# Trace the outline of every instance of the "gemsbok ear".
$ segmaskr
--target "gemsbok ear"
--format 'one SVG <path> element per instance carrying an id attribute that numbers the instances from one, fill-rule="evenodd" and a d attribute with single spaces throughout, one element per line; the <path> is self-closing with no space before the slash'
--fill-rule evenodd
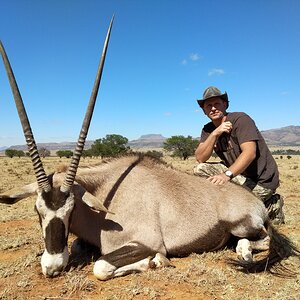
<path id="1" fill-rule="evenodd" d="M 87 191 L 86 190 L 82 197 L 82 201 L 86 204 L 93 210 L 97 212 L 104 211 L 104 212 L 113 214 L 112 212 L 108 211 L 108 210 L 101 202 L 98 198 L 94 196 L 90 193 Z"/>
<path id="2" fill-rule="evenodd" d="M 13 189 L 8 191 L 3 194 L 0 194 L 0 203 L 9 204 L 13 204 L 23 199 L 27 198 L 36 193 L 38 187 L 37 183 L 33 183 L 31 184 L 25 185 L 25 186 Z"/>

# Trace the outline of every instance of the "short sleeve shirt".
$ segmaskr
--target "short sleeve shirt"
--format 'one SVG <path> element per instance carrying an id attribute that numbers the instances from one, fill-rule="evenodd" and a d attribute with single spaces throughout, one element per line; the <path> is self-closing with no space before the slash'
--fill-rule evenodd
<path id="1" fill-rule="evenodd" d="M 241 153 L 240 145 L 245 142 L 255 141 L 257 146 L 256 157 L 254 160 L 242 174 L 246 177 L 250 178 L 254 181 L 266 188 L 275 190 L 279 185 L 279 174 L 277 165 L 264 140 L 261 134 L 257 128 L 254 121 L 246 114 L 242 112 L 227 113 L 226 120 L 232 122 L 232 130 L 229 134 L 223 133 L 218 139 L 214 147 L 215 152 L 224 162 L 227 167 L 232 165 Z M 211 121 L 203 127 L 200 140 L 200 144 L 204 142 L 210 134 L 210 133 L 216 129 L 215 125 Z"/>

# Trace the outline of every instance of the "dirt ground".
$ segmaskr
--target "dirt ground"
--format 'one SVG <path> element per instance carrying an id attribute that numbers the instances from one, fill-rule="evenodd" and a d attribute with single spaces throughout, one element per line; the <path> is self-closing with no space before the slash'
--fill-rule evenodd
<path id="1" fill-rule="evenodd" d="M 300 299 L 300 273 L 293 278 L 284 278 L 275 276 L 268 273 L 252 274 L 245 274 L 226 264 L 226 259 L 235 257 L 235 253 L 230 249 L 209 253 L 193 254 L 185 258 L 175 258 L 171 260 L 175 268 L 167 268 L 159 270 L 151 270 L 144 273 L 134 274 L 104 282 L 99 281 L 93 277 L 92 272 L 93 262 L 99 253 L 88 250 L 79 257 L 71 257 L 68 268 L 61 276 L 51 279 L 45 278 L 41 272 L 40 261 L 42 252 L 44 248 L 37 216 L 33 210 L 35 199 L 31 197 L 10 206 L 0 203 L 0 299 L 104 299 L 108 300 L 119 299 L 183 299 L 200 300 L 223 299 L 291 299 Z M 285 197 L 285 204 L 286 224 L 276 227 L 282 232 L 287 235 L 300 249 L 300 156 L 294 156 L 290 159 L 277 156 L 276 160 L 278 164 L 281 176 L 281 185 L 278 191 Z M 35 181 L 30 159 L 26 158 L 10 158 L 0 157 L 0 194 L 12 188 Z M 195 162 L 192 158 L 186 161 L 171 158 L 167 158 L 168 163 L 185 172 L 190 172 Z M 47 173 L 53 171 L 58 164 L 67 163 L 67 159 L 47 158 L 43 160 Z M 292 270 L 300 272 L 300 261 L 296 258 L 289 258 L 283 264 Z M 99 160 L 85 159 L 80 164 L 85 165 L 99 163 Z M 74 239 L 74 235 L 69 237 L 70 242 Z"/>

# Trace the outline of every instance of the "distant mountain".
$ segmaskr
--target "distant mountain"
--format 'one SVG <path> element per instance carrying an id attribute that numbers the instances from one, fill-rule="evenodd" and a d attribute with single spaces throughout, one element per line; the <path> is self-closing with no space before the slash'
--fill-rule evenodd
<path id="1" fill-rule="evenodd" d="M 283 128 L 261 131 L 261 132 L 268 145 L 277 146 L 281 145 L 282 146 L 300 146 L 300 126 L 288 126 Z M 167 139 L 160 134 L 150 134 L 146 135 L 142 135 L 139 139 L 131 141 L 128 143 L 130 147 L 135 148 L 159 148 L 163 146 L 163 142 Z M 199 140 L 199 136 L 195 139 Z"/>
<path id="2" fill-rule="evenodd" d="M 266 141 L 267 144 L 271 146 L 300 146 L 300 126 L 288 126 L 283 128 L 261 131 L 261 132 Z M 163 147 L 163 143 L 167 138 L 159 134 L 149 134 L 143 135 L 138 139 L 134 140 L 128 142 L 128 146 L 132 148 L 159 148 Z M 73 151 L 76 146 L 76 142 L 64 142 L 60 143 L 37 143 L 38 148 L 44 147 L 54 153 L 59 150 L 69 150 Z M 27 151 L 27 145 L 15 145 L 8 148 L 13 149 Z M 85 149 L 89 149 L 94 142 L 90 140 L 91 141 L 86 141 Z M 4 151 L 9 147 L 1 147 L 0 152 L 4 153 Z"/>
<path id="3" fill-rule="evenodd" d="M 132 148 L 159 148 L 163 146 L 163 142 L 167 139 L 160 134 L 148 134 L 146 135 L 142 135 L 139 139 L 130 141 L 129 140 L 128 145 Z M 73 151 L 74 150 L 76 146 L 76 142 L 63 142 L 59 143 L 37 143 L 37 147 L 40 148 L 45 148 L 53 152 L 60 150 L 69 150 Z M 9 147 L 9 149 L 11 149 L 27 151 L 27 146 L 25 145 L 14 145 Z M 91 141 L 86 141 L 85 145 L 85 149 L 89 149 L 94 142 L 94 141 L 89 140 Z M 1 151 L 7 150 L 7 146 L 6 148 Z"/>
<path id="4" fill-rule="evenodd" d="M 167 139 L 160 134 L 148 134 L 146 135 L 142 135 L 139 139 L 130 141 L 129 140 L 128 145 L 132 148 L 160 148 L 163 146 L 163 142 Z"/>
<path id="5" fill-rule="evenodd" d="M 262 134 L 267 144 L 269 145 L 280 146 L 278 145 L 287 146 L 300 146 L 300 126 L 288 126 L 282 128 L 263 131 L 261 131 Z"/>
<path id="6" fill-rule="evenodd" d="M 37 143 L 37 147 L 40 148 L 45 148 L 51 151 L 65 150 L 69 150 L 73 151 L 75 148 L 77 143 L 75 142 L 63 142 L 59 143 Z M 27 151 L 27 145 L 14 145 L 12 146 L 11 146 L 7 149 L 11 149 Z M 94 142 L 95 141 L 86 141 L 85 145 L 85 149 L 89 149 Z M 4 149 L 5 150 L 8 148 Z"/>

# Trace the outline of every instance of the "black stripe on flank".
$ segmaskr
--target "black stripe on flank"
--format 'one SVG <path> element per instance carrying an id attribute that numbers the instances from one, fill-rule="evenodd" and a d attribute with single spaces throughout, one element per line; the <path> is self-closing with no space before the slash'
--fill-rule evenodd
<path id="1" fill-rule="evenodd" d="M 67 244 L 67 239 L 65 236 L 65 226 L 63 222 L 60 218 L 54 217 L 49 223 L 45 230 L 45 246 L 49 254 L 54 254 L 61 253 L 65 250 L 64 249 Z"/>

